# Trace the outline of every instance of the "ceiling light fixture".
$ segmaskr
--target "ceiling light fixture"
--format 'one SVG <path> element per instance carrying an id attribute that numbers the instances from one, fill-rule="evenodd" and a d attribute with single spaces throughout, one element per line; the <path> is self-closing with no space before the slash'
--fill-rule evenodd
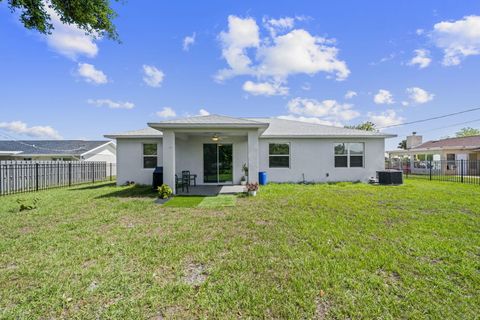
<path id="1" fill-rule="evenodd" d="M 212 141 L 216 142 L 220 140 L 219 136 L 216 134 L 214 134 L 211 139 L 212 139 Z"/>

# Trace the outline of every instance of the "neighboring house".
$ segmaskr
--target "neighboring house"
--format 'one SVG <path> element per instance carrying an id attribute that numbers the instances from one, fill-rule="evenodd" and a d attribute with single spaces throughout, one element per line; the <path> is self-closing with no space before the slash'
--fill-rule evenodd
<path id="1" fill-rule="evenodd" d="M 128 181 L 144 184 L 151 184 L 153 167 L 163 166 L 164 182 L 173 187 L 175 183 L 175 174 L 181 175 L 182 170 L 188 170 L 193 174 L 197 174 L 199 184 L 238 184 L 243 174 L 242 167 L 245 163 L 248 167 L 248 181 L 253 182 L 258 181 L 258 171 L 267 171 L 269 182 L 290 182 L 365 181 L 376 175 L 376 170 L 384 170 L 384 140 L 395 135 L 272 118 L 259 118 L 251 119 L 212 115 L 150 123 L 148 128 L 136 131 L 104 135 L 117 141 L 117 183 L 122 184 Z"/>
<path id="2" fill-rule="evenodd" d="M 49 161 L 56 161 L 60 160 L 69 161 L 104 161 L 108 163 L 116 163 L 116 146 L 114 142 L 110 141 L 95 141 L 73 140 L 0 140 L 0 160 L 26 160 Z"/>
<path id="3" fill-rule="evenodd" d="M 420 173 L 429 171 L 430 167 L 428 163 L 433 162 L 432 167 L 435 169 L 441 169 L 444 173 L 457 174 L 462 170 L 465 174 L 468 169 L 469 174 L 477 174 L 478 160 L 480 160 L 480 135 L 474 136 L 442 139 L 423 142 L 422 136 L 414 134 L 407 136 L 407 150 L 395 150 L 387 152 L 389 159 L 404 158 L 408 158 L 413 162 L 412 173 Z M 460 166 L 463 162 L 463 168 Z"/>

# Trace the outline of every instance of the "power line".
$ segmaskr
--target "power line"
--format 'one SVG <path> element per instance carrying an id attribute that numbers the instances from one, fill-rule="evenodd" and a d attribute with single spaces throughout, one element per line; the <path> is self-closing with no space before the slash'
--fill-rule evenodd
<path id="1" fill-rule="evenodd" d="M 409 122 L 403 122 L 405 123 L 391 125 L 378 128 L 379 129 L 383 129 L 400 126 L 413 124 L 418 123 L 426 122 L 428 121 L 440 119 L 452 116 L 470 112 L 480 110 L 480 107 L 476 107 L 478 108 L 474 108 L 466 110 L 448 114 L 434 117 L 418 120 L 413 121 Z"/>
<path id="2" fill-rule="evenodd" d="M 468 124 L 480 121 L 480 117 L 479 119 L 472 120 L 458 123 L 446 126 L 436 128 L 423 131 L 424 130 L 421 130 L 419 131 L 423 133 L 428 132 L 442 129 L 447 128 L 455 127 L 461 125 Z"/>

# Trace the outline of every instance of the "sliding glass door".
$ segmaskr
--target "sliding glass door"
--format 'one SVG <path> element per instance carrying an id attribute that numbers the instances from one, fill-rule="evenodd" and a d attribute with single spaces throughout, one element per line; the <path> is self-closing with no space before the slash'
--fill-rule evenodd
<path id="1" fill-rule="evenodd" d="M 233 149 L 231 144 L 204 144 L 203 147 L 204 171 L 204 183 L 227 183 L 233 181 L 233 163 L 232 159 Z"/>

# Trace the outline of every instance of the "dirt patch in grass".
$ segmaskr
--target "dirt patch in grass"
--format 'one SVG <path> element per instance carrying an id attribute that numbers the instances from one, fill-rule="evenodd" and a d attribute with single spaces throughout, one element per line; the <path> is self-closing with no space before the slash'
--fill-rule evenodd
<path id="1" fill-rule="evenodd" d="M 23 227 L 19 230 L 21 234 L 28 234 L 32 232 L 33 230 L 33 228 L 28 226 L 25 226 Z"/>
<path id="2" fill-rule="evenodd" d="M 153 316 L 148 319 L 150 320 L 157 320 L 178 319 L 183 319 L 188 318 L 188 312 L 183 307 L 176 305 L 171 305 L 173 306 L 168 306 L 166 307 L 160 312 L 156 315 Z"/>
<path id="3" fill-rule="evenodd" d="M 271 221 L 263 220 L 259 220 L 255 221 L 255 224 L 261 226 L 269 226 L 273 224 Z"/>
<path id="4" fill-rule="evenodd" d="M 313 319 L 317 320 L 321 320 L 326 319 L 327 316 L 330 308 L 330 304 L 324 297 L 320 298 L 320 297 L 315 300 L 315 307 L 316 305 L 315 313 Z"/>
<path id="5" fill-rule="evenodd" d="M 207 278 L 208 273 L 207 273 L 205 265 L 200 263 L 189 263 L 185 268 L 183 280 L 186 284 L 194 286 L 198 286 L 205 282 Z"/>
<path id="6" fill-rule="evenodd" d="M 390 285 L 388 286 L 395 285 L 401 281 L 401 275 L 394 271 L 388 271 L 381 269 L 377 271 L 377 275 L 381 277 L 386 285 Z"/>
<path id="7" fill-rule="evenodd" d="M 175 273 L 175 269 L 172 267 L 163 265 L 158 267 L 152 275 L 156 282 L 162 285 L 166 284 L 171 283 L 175 280 L 176 276 Z"/>

